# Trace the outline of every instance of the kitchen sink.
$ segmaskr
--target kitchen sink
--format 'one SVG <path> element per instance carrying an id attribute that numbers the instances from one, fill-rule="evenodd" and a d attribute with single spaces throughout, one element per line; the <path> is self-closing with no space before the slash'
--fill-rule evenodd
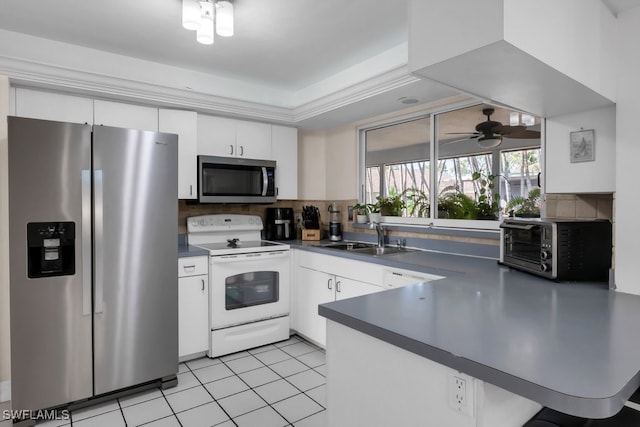
<path id="1" fill-rule="evenodd" d="M 352 250 L 358 253 L 372 255 L 383 255 L 408 252 L 416 251 L 413 249 L 409 249 L 405 247 L 393 246 L 387 246 L 381 247 L 374 246 L 370 247 L 357 249 Z"/>
<path id="2" fill-rule="evenodd" d="M 331 249 L 350 251 L 356 253 L 378 256 L 379 255 L 393 254 L 398 253 L 415 251 L 415 249 L 409 249 L 405 247 L 393 246 L 378 247 L 376 243 L 350 242 L 336 242 L 323 245 L 323 247 Z"/>
<path id="3" fill-rule="evenodd" d="M 357 250 L 374 248 L 377 246 L 375 243 L 353 242 L 333 242 L 326 244 L 322 245 L 323 247 L 331 249 L 344 250 L 353 251 Z"/>

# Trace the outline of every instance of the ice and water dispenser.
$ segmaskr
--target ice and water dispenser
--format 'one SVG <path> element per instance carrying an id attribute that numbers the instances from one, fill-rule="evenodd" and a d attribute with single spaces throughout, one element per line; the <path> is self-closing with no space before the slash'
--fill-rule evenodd
<path id="1" fill-rule="evenodd" d="M 67 275 L 75 275 L 75 222 L 34 222 L 27 224 L 28 258 L 28 278 L 36 278 Z"/>

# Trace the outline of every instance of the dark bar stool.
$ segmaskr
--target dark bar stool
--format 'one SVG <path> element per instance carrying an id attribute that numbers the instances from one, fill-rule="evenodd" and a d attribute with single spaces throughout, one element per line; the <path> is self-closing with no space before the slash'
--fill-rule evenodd
<path id="1" fill-rule="evenodd" d="M 577 417 L 562 413 L 545 407 L 522 427 L 629 427 L 640 426 L 640 412 L 626 406 L 615 415 L 609 418 L 601 419 L 589 419 Z M 634 396 L 640 397 L 640 393 L 637 391 Z"/>

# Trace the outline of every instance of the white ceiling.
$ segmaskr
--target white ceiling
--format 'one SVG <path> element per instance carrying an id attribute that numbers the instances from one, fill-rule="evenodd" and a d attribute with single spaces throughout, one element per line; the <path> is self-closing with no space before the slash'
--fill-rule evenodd
<path id="1" fill-rule="evenodd" d="M 369 74 L 362 77 L 362 82 L 348 81 L 347 90 L 387 72 L 384 62 L 371 60 L 393 50 L 395 65 L 407 64 L 408 0 L 233 0 L 235 11 L 235 36 L 228 38 L 218 37 L 212 46 L 201 45 L 195 41 L 195 33 L 181 27 L 181 0 L 27 0 L 1 0 L 0 29 L 67 43 L 199 72 L 264 88 L 270 93 L 297 94 L 304 92 L 306 97 L 292 96 L 301 105 L 311 105 L 316 92 L 318 98 L 330 97 L 325 83 L 345 74 L 370 61 Z M 298 127 L 312 129 L 327 128 L 406 108 L 398 99 L 402 97 L 417 97 L 420 103 L 436 101 L 457 93 L 431 81 L 414 79 L 406 71 L 407 79 L 387 89 L 374 91 L 362 96 L 351 95 L 333 103 L 332 108 L 311 109 L 293 122 Z M 603 0 L 616 14 L 639 4 L 640 0 Z M 316 89 L 324 83 L 324 93 Z M 227 88 L 226 98 L 232 89 Z"/>

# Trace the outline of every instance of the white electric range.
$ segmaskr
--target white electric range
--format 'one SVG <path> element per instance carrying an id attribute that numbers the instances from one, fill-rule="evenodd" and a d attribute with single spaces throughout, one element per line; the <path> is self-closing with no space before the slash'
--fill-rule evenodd
<path id="1" fill-rule="evenodd" d="M 262 220 L 257 215 L 216 214 L 187 217 L 188 243 L 209 251 L 209 317 L 211 330 L 208 357 L 215 357 L 287 339 L 289 335 L 290 319 L 290 247 L 286 244 L 261 240 Z"/>

